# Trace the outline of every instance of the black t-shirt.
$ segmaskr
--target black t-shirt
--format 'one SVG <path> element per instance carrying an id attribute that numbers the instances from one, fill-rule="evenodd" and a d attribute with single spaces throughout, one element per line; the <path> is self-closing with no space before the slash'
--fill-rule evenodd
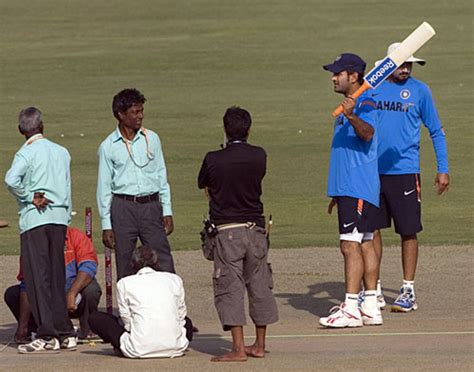
<path id="1" fill-rule="evenodd" d="M 265 220 L 263 214 L 263 205 L 260 199 L 262 188 L 261 183 L 266 171 L 266 153 L 263 148 L 250 145 L 245 142 L 230 142 L 225 149 L 206 153 L 198 178 L 198 187 L 202 189 L 207 187 L 210 195 L 209 212 L 211 219 L 216 225 L 239 222 L 254 222 L 261 227 L 265 227 Z"/>

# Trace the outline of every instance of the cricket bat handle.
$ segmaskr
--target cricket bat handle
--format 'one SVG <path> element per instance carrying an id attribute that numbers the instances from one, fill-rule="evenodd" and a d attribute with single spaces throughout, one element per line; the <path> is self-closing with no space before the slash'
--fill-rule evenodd
<path id="1" fill-rule="evenodd" d="M 371 87 L 364 79 L 364 83 L 352 94 L 351 95 L 352 98 L 356 99 L 363 93 L 367 90 L 371 88 Z M 341 103 L 333 112 L 332 115 L 333 117 L 337 117 L 339 115 L 343 112 L 343 107 Z"/>

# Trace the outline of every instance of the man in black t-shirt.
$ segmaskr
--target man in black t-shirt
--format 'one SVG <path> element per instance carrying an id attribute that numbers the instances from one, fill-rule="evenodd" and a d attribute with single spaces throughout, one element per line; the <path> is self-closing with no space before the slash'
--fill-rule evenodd
<path id="1" fill-rule="evenodd" d="M 278 310 L 272 290 L 273 286 L 271 267 L 267 261 L 268 243 L 263 212 L 263 205 L 260 199 L 262 192 L 261 183 L 266 171 L 266 152 L 261 148 L 247 143 L 251 122 L 251 115 L 245 110 L 238 107 L 232 107 L 227 110 L 223 119 L 227 142 L 225 148 L 207 153 L 198 176 L 198 187 L 205 190 L 209 199 L 210 219 L 217 227 L 218 233 L 214 236 L 205 235 L 205 244 L 211 245 L 214 262 L 213 282 L 215 305 L 224 330 L 231 330 L 233 345 L 232 352 L 211 359 L 214 361 L 244 361 L 248 356 L 263 358 L 265 354 L 265 338 L 267 325 L 278 321 Z M 244 344 L 243 327 L 246 323 L 244 300 L 246 287 L 249 299 L 249 313 L 256 327 L 256 342 L 247 348 Z"/>

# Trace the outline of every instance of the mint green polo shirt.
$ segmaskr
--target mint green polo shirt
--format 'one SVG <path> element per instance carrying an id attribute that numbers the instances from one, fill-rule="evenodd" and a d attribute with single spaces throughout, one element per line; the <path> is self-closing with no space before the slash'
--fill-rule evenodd
<path id="1" fill-rule="evenodd" d="M 71 197 L 70 154 L 65 148 L 45 138 L 40 133 L 28 139 L 15 155 L 11 167 L 6 173 L 5 182 L 9 190 L 16 198 L 19 209 L 19 228 L 21 233 L 45 224 L 53 224 L 68 225 L 70 221 L 70 214 L 72 206 Z M 43 192 L 45 197 L 53 202 L 39 212 L 32 202 L 35 192 Z"/>
<path id="2" fill-rule="evenodd" d="M 159 193 L 164 216 L 172 216 L 170 188 L 167 179 L 167 173 L 160 140 L 158 135 L 153 131 L 142 128 L 138 131 L 134 138 L 130 141 L 123 137 L 118 127 L 101 144 L 98 151 L 99 164 L 97 190 L 97 201 L 103 231 L 112 229 L 110 211 L 113 194 L 123 194 L 135 196 L 144 196 Z"/>

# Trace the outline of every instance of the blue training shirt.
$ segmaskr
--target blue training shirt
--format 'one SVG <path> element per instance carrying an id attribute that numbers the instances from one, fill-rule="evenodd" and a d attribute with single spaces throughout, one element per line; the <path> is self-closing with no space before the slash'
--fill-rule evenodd
<path id="1" fill-rule="evenodd" d="M 380 185 L 377 164 L 377 132 L 378 114 L 375 103 L 370 97 L 366 91 L 358 98 L 354 111 L 357 116 L 375 129 L 374 137 L 369 141 L 365 141 L 358 137 L 353 127 L 345 116 L 341 113 L 336 119 L 334 125 L 334 131 L 331 149 L 331 153 L 327 195 L 330 197 L 343 196 L 353 197 L 358 199 L 362 199 L 378 207 L 379 205 L 379 199 Z"/>
<path id="2" fill-rule="evenodd" d="M 419 156 L 421 123 L 425 125 L 429 131 L 437 159 L 437 173 L 448 173 L 448 163 L 446 139 L 429 87 L 417 79 L 411 77 L 401 83 L 385 81 L 370 94 L 376 102 L 379 113 L 378 138 L 379 173 L 385 175 L 410 174 L 420 173 L 420 154 Z"/>

